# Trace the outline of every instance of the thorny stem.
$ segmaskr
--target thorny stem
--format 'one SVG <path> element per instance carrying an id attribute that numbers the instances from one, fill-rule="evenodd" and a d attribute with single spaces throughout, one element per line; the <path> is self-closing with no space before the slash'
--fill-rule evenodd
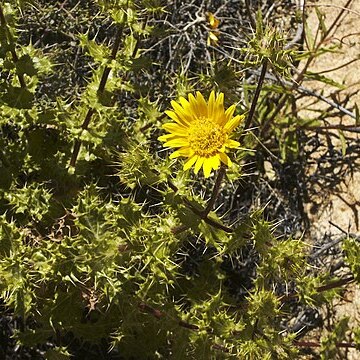
<path id="1" fill-rule="evenodd" d="M 123 30 L 123 26 L 118 27 L 118 28 L 115 40 L 110 57 L 110 60 L 114 60 L 118 51 L 122 37 Z M 98 94 L 100 95 L 104 92 L 105 88 L 111 69 L 109 66 L 106 66 L 103 71 L 101 79 L 98 88 Z M 73 151 L 72 156 L 70 162 L 70 166 L 75 167 L 77 158 L 80 150 L 81 143 L 80 139 L 76 139 L 75 142 Z M 82 129 L 85 130 L 87 129 L 89 125 L 93 115 L 95 111 L 93 108 L 89 108 L 86 115 L 82 125 L 81 126 Z"/>
<path id="2" fill-rule="evenodd" d="M 303 68 L 297 76 L 293 83 L 293 85 L 290 89 L 290 91 L 296 90 L 296 88 L 300 86 L 303 80 L 307 70 L 311 63 L 317 55 L 318 51 L 323 44 L 326 39 L 337 24 L 337 23 L 342 16 L 348 6 L 351 4 L 352 0 L 348 0 L 344 8 L 340 11 L 338 15 L 327 30 L 323 35 L 321 39 L 314 49 L 312 50 L 310 55 L 307 60 Z M 286 102 L 288 98 L 289 94 L 285 94 L 281 97 L 277 106 L 273 112 L 271 116 L 264 124 L 261 130 L 261 137 L 265 136 L 264 135 L 270 127 L 275 118 L 281 110 Z"/>
<path id="3" fill-rule="evenodd" d="M 354 0 L 348 0 L 344 7 L 343 7 L 336 18 L 331 25 L 327 30 L 324 36 L 324 39 L 330 34 L 334 27 L 335 27 L 342 16 L 352 2 Z"/>
<path id="4" fill-rule="evenodd" d="M 311 53 L 304 67 L 297 77 L 294 84 L 294 89 L 296 86 L 296 84 L 300 84 L 301 83 L 307 70 L 310 64 L 317 55 L 317 53 L 320 48 L 333 29 L 337 24 L 337 23 L 347 8 L 353 0 L 348 0 L 345 6 L 345 8 L 340 11 L 338 15 L 324 34 L 319 42 Z"/>
<path id="5" fill-rule="evenodd" d="M 311 53 L 304 67 L 300 73 L 298 75 L 294 83 L 294 87 L 295 89 L 298 83 L 299 85 L 302 81 L 307 70 L 310 65 L 310 64 L 317 55 L 317 53 L 320 48 L 323 44 L 323 43 L 337 24 L 337 23 L 342 16 L 346 9 L 351 3 L 354 0 L 348 0 L 344 8 L 340 11 L 338 15 L 324 34 L 319 42 Z"/>
<path id="6" fill-rule="evenodd" d="M 250 2 L 249 0 L 245 0 L 246 11 L 247 11 L 250 23 L 253 29 L 256 29 L 256 23 L 252 15 L 252 11 L 250 6 Z"/>
<path id="7" fill-rule="evenodd" d="M 188 322 L 174 318 L 163 311 L 156 309 L 142 301 L 138 306 L 141 311 L 149 314 L 159 320 L 164 317 L 168 317 L 177 322 L 178 326 L 182 327 L 189 330 L 197 332 L 201 329 L 198 325 L 192 324 Z M 300 347 L 319 347 L 322 345 L 318 342 L 306 341 L 294 340 L 294 345 Z M 346 342 L 339 342 L 341 343 L 336 343 L 336 347 L 341 348 L 355 348 L 357 344 Z M 218 344 L 214 343 L 212 347 L 227 353 L 230 351 L 223 345 Z M 207 328 L 206 331 L 208 334 L 212 334 L 213 330 L 211 328 Z"/>
<path id="8" fill-rule="evenodd" d="M 283 107 L 287 100 L 288 96 L 289 95 L 286 94 L 282 95 L 277 106 L 271 115 L 264 123 L 261 129 L 260 136 L 262 138 L 263 138 L 265 134 L 270 127 L 276 117 Z M 292 90 L 294 90 L 295 86 L 294 84 L 291 89 Z"/>
<path id="9" fill-rule="evenodd" d="M 156 309 L 149 305 L 144 302 L 141 302 L 138 306 L 140 310 L 149 314 L 153 316 L 157 319 L 159 320 L 165 316 L 172 319 L 175 322 L 177 322 L 178 326 L 194 331 L 200 331 L 201 328 L 197 325 L 189 323 L 183 320 L 179 320 L 168 314 L 163 311 Z M 227 353 L 229 353 L 229 349 L 228 349 L 224 346 L 220 344 L 215 343 L 211 346 L 215 349 L 217 349 Z M 206 331 L 207 333 L 212 334 L 213 330 L 208 328 Z"/>
<path id="10" fill-rule="evenodd" d="M 197 215 L 208 224 L 224 231 L 228 233 L 232 233 L 233 229 L 214 220 L 208 217 L 208 213 L 205 212 L 208 207 L 205 209 L 199 209 L 194 206 L 187 198 L 183 197 L 182 196 L 182 200 L 185 206 L 189 208 L 193 213 Z M 173 233 L 176 234 L 186 230 L 187 226 L 181 226 L 173 229 Z M 178 188 L 172 183 L 170 179 L 168 179 L 168 184 L 171 189 L 175 192 L 177 192 Z M 222 177 L 219 180 L 219 188 L 221 183 Z M 216 187 L 216 183 L 214 189 L 214 191 Z"/>
<path id="11" fill-rule="evenodd" d="M 189 199 L 184 199 L 184 203 L 197 215 L 208 224 L 215 227 L 220 229 L 228 233 L 232 233 L 233 231 L 234 230 L 208 217 L 203 215 L 203 209 L 202 211 L 195 208 L 188 200 Z"/>
<path id="12" fill-rule="evenodd" d="M 250 126 L 253 117 L 255 112 L 256 107 L 260 94 L 261 90 L 265 77 L 267 69 L 268 61 L 266 58 L 263 61 L 262 67 L 260 75 L 252 103 L 247 117 L 245 122 L 243 135 Z"/>
<path id="13" fill-rule="evenodd" d="M 2 27 L 4 27 L 6 33 L 11 46 L 10 45 L 10 50 L 11 54 L 14 64 L 15 64 L 19 61 L 15 48 L 15 43 L 13 38 L 8 28 L 7 24 L 1 4 L 0 5 L 0 23 Z M 23 74 L 17 74 L 20 84 L 21 88 L 26 88 L 26 85 L 25 80 Z"/>
<path id="14" fill-rule="evenodd" d="M 326 285 L 321 286 L 317 288 L 318 293 L 332 289 L 338 287 L 342 287 L 340 286 L 346 285 L 354 281 L 354 275 L 353 277 L 352 275 L 348 277 L 328 284 Z"/>
<path id="15" fill-rule="evenodd" d="M 301 12 L 302 16 L 302 20 L 303 21 L 299 22 L 297 30 L 294 38 L 285 46 L 285 50 L 290 49 L 294 47 L 298 44 L 300 44 L 301 45 L 304 39 L 304 30 L 305 16 L 304 11 L 305 7 L 305 0 L 298 0 L 297 3 L 298 11 Z"/>
<path id="16" fill-rule="evenodd" d="M 324 96 L 303 86 L 297 86 L 294 90 L 301 94 L 304 94 L 316 97 L 322 101 L 326 103 L 332 107 L 338 110 L 354 119 L 356 119 L 356 115 L 339 104 L 334 102 L 330 100 Z M 278 81 L 287 91 L 287 89 L 291 90 L 294 84 L 294 83 L 281 78 L 277 73 L 276 76 L 267 73 L 265 77 L 265 78 L 274 81 Z M 257 70 L 256 71 L 252 71 L 250 72 L 256 75 L 259 75 L 260 72 Z"/>
<path id="17" fill-rule="evenodd" d="M 356 126 L 336 125 L 316 126 L 312 126 L 301 125 L 297 126 L 297 129 L 314 130 L 314 131 L 321 130 L 340 130 L 345 132 L 360 133 L 360 126 Z"/>
<path id="18" fill-rule="evenodd" d="M 296 340 L 295 342 L 294 340 L 294 345 L 300 347 L 320 347 L 322 343 L 318 342 L 306 341 L 300 341 Z M 355 343 L 341 342 L 342 343 L 337 343 L 335 344 L 337 348 L 355 348 L 357 347 Z"/>
<path id="19" fill-rule="evenodd" d="M 349 277 L 335 281 L 325 285 L 321 286 L 316 289 L 317 293 L 320 293 L 324 291 L 330 290 L 334 288 L 340 287 L 344 285 L 346 285 L 354 281 L 355 280 L 353 275 L 350 275 Z M 280 301 L 284 303 L 285 302 L 295 299 L 299 297 L 299 294 L 295 292 L 291 294 L 285 295 L 279 298 Z"/>
<path id="20" fill-rule="evenodd" d="M 219 193 L 220 187 L 226 171 L 225 167 L 222 164 L 218 172 L 214 187 L 212 193 L 211 197 L 204 211 L 204 212 L 203 216 L 206 217 L 213 208 L 214 205 Z"/>
<path id="21" fill-rule="evenodd" d="M 240 141 L 242 140 L 245 135 L 246 130 L 249 129 L 251 122 L 255 112 L 256 107 L 260 94 L 263 83 L 266 75 L 268 63 L 268 59 L 264 58 L 263 60 L 261 72 L 255 92 L 248 115 L 245 122 L 243 131 L 241 135 L 240 136 Z M 249 0 L 246 0 L 245 3 L 251 24 L 254 29 L 256 29 L 256 23 L 252 16 L 250 8 L 250 5 Z"/>

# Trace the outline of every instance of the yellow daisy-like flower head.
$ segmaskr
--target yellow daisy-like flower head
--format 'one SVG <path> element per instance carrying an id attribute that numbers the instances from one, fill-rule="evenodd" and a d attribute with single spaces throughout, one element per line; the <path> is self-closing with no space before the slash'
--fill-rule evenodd
<path id="1" fill-rule="evenodd" d="M 165 112 L 174 122 L 164 124 L 162 127 L 170 133 L 159 137 L 160 141 L 165 142 L 164 146 L 174 148 L 180 148 L 171 154 L 170 158 L 184 157 L 188 158 L 184 165 L 184 170 L 191 168 L 194 164 L 194 171 L 196 175 L 202 167 L 203 168 L 204 176 L 209 177 L 213 169 L 217 171 L 221 162 L 230 167 L 232 164 L 230 159 L 226 153 L 230 148 L 238 148 L 240 144 L 237 141 L 230 139 L 230 135 L 239 124 L 244 117 L 239 115 L 233 117 L 236 106 L 232 105 L 225 112 L 224 105 L 224 94 L 222 93 L 216 96 L 212 91 L 207 103 L 201 93 L 197 91 L 196 96 L 189 94 L 188 100 L 180 96 L 179 103 L 172 101 L 171 104 L 174 109 Z"/>

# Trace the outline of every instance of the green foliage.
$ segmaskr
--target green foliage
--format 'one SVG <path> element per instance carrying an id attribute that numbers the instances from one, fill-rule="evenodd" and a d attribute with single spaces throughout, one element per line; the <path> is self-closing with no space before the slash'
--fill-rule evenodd
<path id="1" fill-rule="evenodd" d="M 331 359 L 335 359 L 337 356 L 341 356 L 341 350 L 338 345 L 340 343 L 346 339 L 346 333 L 348 330 L 348 324 L 349 318 L 344 316 L 338 323 L 337 322 L 331 332 L 321 340 L 322 349 L 321 350 L 321 360 Z"/>
<path id="2" fill-rule="evenodd" d="M 359 239 L 349 238 L 345 240 L 343 244 L 343 248 L 345 252 L 346 260 L 354 276 L 359 282 L 360 278 L 360 244 L 358 240 Z"/>
<path id="3" fill-rule="evenodd" d="M 292 50 L 286 49 L 285 44 L 286 44 L 286 40 L 283 34 L 277 29 L 268 24 L 263 20 L 261 11 L 259 9 L 256 14 L 256 30 L 252 38 L 248 39 L 248 47 L 242 50 L 246 53 L 245 60 L 245 64 L 260 65 L 266 60 L 280 73 L 284 74 L 288 74 Z"/>

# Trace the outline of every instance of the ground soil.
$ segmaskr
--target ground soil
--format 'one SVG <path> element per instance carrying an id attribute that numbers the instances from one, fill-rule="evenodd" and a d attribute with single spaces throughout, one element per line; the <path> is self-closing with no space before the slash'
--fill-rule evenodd
<path id="1" fill-rule="evenodd" d="M 308 233 L 308 241 L 314 244 L 322 237 L 341 236 L 345 232 L 359 234 L 360 228 L 360 158 L 355 158 L 353 162 L 353 169 L 344 175 L 340 182 L 333 186 L 326 188 L 318 185 L 317 189 L 312 189 L 310 199 L 305 209 L 310 222 L 310 229 Z M 360 57 L 360 1 L 354 0 L 346 11 L 330 39 L 330 43 L 335 44 L 341 43 L 340 51 L 326 54 L 316 59 L 309 70 L 313 72 L 319 72 L 330 69 L 335 69 L 323 74 L 342 84 L 346 85 L 346 89 L 337 94 L 337 87 L 325 85 L 318 82 L 306 82 L 306 87 L 323 94 L 329 98 L 336 98 L 340 100 L 351 94 L 346 107 L 351 109 L 356 102 L 360 106 L 360 61 L 355 61 L 346 66 L 340 66 Z M 338 319 L 344 316 L 349 316 L 351 327 L 359 326 L 360 314 L 360 291 L 359 286 L 349 285 L 343 301 L 338 302 L 335 307 L 336 316 Z M 320 11 L 325 14 L 325 25 L 330 26 L 347 2 L 346 0 L 329 0 L 325 2 L 321 1 L 316 3 Z M 308 31 L 314 36 L 319 25 L 319 21 L 316 12 L 312 10 L 308 19 Z M 355 121 L 348 116 L 342 116 L 329 119 L 329 123 L 333 125 L 342 124 L 355 125 Z M 353 360 L 360 358 L 360 352 L 352 350 L 344 354 L 346 359 Z M 348 133 L 349 138 L 348 143 L 359 143 L 360 139 L 359 134 L 353 133 Z M 316 119 L 317 113 L 307 110 L 302 115 Z M 314 156 L 314 164 L 321 160 L 322 154 L 321 149 Z M 309 177 L 316 171 L 315 166 L 309 165 L 307 172 Z M 320 332 L 309 334 L 311 336 L 321 337 L 327 330 Z M 334 145 L 340 147 L 342 142 L 335 140 Z M 326 104 L 320 104 L 323 108 L 327 108 Z M 309 6 L 316 5 L 309 2 Z M 315 104 L 318 109 L 319 104 Z"/>

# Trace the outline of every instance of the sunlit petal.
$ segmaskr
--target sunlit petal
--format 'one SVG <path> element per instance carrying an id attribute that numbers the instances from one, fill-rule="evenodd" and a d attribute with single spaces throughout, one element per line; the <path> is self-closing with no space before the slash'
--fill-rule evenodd
<path id="1" fill-rule="evenodd" d="M 187 139 L 185 138 L 176 138 L 168 141 L 163 145 L 166 147 L 181 147 L 188 146 L 189 144 Z"/>
<path id="2" fill-rule="evenodd" d="M 215 171 L 216 170 L 220 167 L 220 158 L 218 153 L 217 155 L 216 155 L 209 159 L 210 160 L 211 160 L 212 167 Z"/>
<path id="3" fill-rule="evenodd" d="M 241 145 L 240 144 L 239 142 L 234 140 L 228 139 L 225 144 L 227 146 L 225 147 L 233 148 L 237 148 Z"/>
<path id="4" fill-rule="evenodd" d="M 204 115 L 207 115 L 207 112 L 208 106 L 202 94 L 199 91 L 195 94 L 197 95 L 197 99 L 196 100 L 201 109 L 204 110 Z"/>
<path id="5" fill-rule="evenodd" d="M 215 93 L 213 90 L 210 94 L 208 102 L 208 117 L 210 117 L 213 113 L 214 115 L 215 101 Z"/>
<path id="6" fill-rule="evenodd" d="M 238 115 L 236 116 L 230 120 L 224 125 L 224 129 L 228 132 L 232 132 L 240 123 L 244 118 L 244 116 Z"/>
<path id="7" fill-rule="evenodd" d="M 164 112 L 170 117 L 170 118 L 181 126 L 187 127 L 188 125 L 188 123 L 183 120 L 173 111 L 168 110 Z"/>
<path id="8" fill-rule="evenodd" d="M 189 101 L 184 98 L 185 97 L 180 97 L 179 100 L 181 105 L 186 113 L 190 112 L 191 114 L 190 105 Z"/>
<path id="9" fill-rule="evenodd" d="M 162 126 L 162 127 L 169 132 L 174 133 L 172 134 L 177 134 L 180 136 L 186 136 L 188 132 L 188 129 L 175 123 L 167 123 Z"/>
<path id="10" fill-rule="evenodd" d="M 183 170 L 185 170 L 185 171 L 192 167 L 195 163 L 197 161 L 198 157 L 197 155 L 193 155 L 184 165 Z"/>
<path id="11" fill-rule="evenodd" d="M 170 159 L 173 159 L 179 157 L 189 157 L 193 155 L 194 154 L 190 147 L 182 147 L 174 152 L 170 155 Z"/>
<path id="12" fill-rule="evenodd" d="M 210 176 L 212 168 L 212 163 L 211 158 L 208 158 L 204 160 L 203 165 L 203 169 L 205 178 L 208 178 Z"/>
<path id="13" fill-rule="evenodd" d="M 236 107 L 236 105 L 231 105 L 225 112 L 225 116 L 228 122 L 231 119 L 235 111 Z"/>
<path id="14" fill-rule="evenodd" d="M 201 157 L 198 157 L 197 161 L 196 161 L 194 170 L 195 174 L 197 174 L 202 166 L 204 162 L 205 158 Z"/>
<path id="15" fill-rule="evenodd" d="M 207 105 L 205 100 L 201 94 L 202 93 L 197 92 L 196 97 L 192 94 L 189 94 L 188 99 L 189 97 L 190 107 L 193 112 L 194 116 L 195 117 L 199 118 L 203 117 L 207 117 Z"/>
<path id="16" fill-rule="evenodd" d="M 189 94 L 187 99 L 183 97 L 179 98 L 178 102 L 174 101 L 171 102 L 173 109 L 165 112 L 173 122 L 164 124 L 162 128 L 170 134 L 160 136 L 158 140 L 164 142 L 164 146 L 177 149 L 170 156 L 171 160 L 182 156 L 187 159 L 184 164 L 184 171 L 193 167 L 196 175 L 202 168 L 205 177 L 209 177 L 212 171 L 219 169 L 221 163 L 231 167 L 232 163 L 226 152 L 231 149 L 239 148 L 239 142 L 230 138 L 232 132 L 239 124 L 243 120 L 244 116 L 240 115 L 233 117 L 235 110 L 235 105 L 230 106 L 225 112 L 224 105 L 224 93 L 215 94 L 213 90 L 209 96 L 208 102 L 206 101 L 201 93 L 197 91 L 196 95 Z"/>
<path id="17" fill-rule="evenodd" d="M 178 117 L 185 125 L 190 123 L 189 122 L 191 121 L 191 117 L 190 119 L 189 116 L 186 112 L 183 107 L 176 102 L 175 101 L 171 101 L 171 104 L 174 110 Z"/>
<path id="18" fill-rule="evenodd" d="M 165 135 L 159 136 L 158 139 L 160 141 L 165 142 L 171 139 L 177 138 L 179 136 L 172 134 L 167 134 Z"/>
<path id="19" fill-rule="evenodd" d="M 229 167 L 233 166 L 232 165 L 232 163 L 229 157 L 224 153 L 219 153 L 219 155 L 221 162 L 222 162 Z"/>

